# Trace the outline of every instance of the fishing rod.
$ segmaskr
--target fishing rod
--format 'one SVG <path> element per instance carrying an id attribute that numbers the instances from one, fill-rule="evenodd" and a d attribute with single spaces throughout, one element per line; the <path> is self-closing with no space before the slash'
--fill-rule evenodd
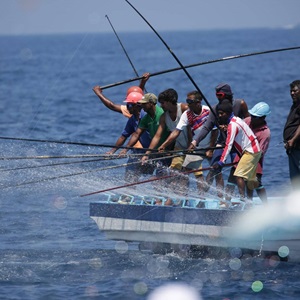
<path id="1" fill-rule="evenodd" d="M 17 167 L 15 168 L 0 169 L 0 172 L 14 171 L 16 170 L 33 169 L 45 167 L 50 167 L 63 165 L 76 164 L 90 162 L 94 162 L 104 160 L 100 158 L 101 159 L 86 160 L 78 161 L 66 162 L 60 163 L 48 164 L 33 166 L 32 165 L 30 166 Z"/>
<path id="2" fill-rule="evenodd" d="M 249 53 L 247 54 L 241 54 L 220 58 L 196 63 L 184 66 L 186 69 L 198 66 L 215 63 L 230 60 L 242 58 L 252 56 L 267 54 L 279 52 L 295 50 L 299 50 L 300 46 L 294 46 L 296 47 L 281 48 L 263 51 Z M 102 86 L 101 85 L 101 89 L 106 89 L 139 80 L 143 79 L 143 77 L 139 76 L 134 78 L 133 78 L 114 83 Z M 172 72 L 182 70 L 181 66 L 176 68 L 168 69 L 156 72 L 150 73 L 149 77 L 152 77 Z"/>
<path id="3" fill-rule="evenodd" d="M 129 62 L 136 76 L 139 77 L 139 75 L 135 67 L 134 66 L 134 65 L 129 56 L 128 53 L 123 45 L 123 44 L 120 39 L 114 28 L 114 27 L 111 22 L 108 16 L 109 15 L 105 15 L 105 16 L 107 19 L 111 27 L 119 42 Z M 147 91 L 145 87 L 144 86 L 144 90 L 147 94 Z M 143 76 L 140 78 L 143 79 Z"/>
<path id="4" fill-rule="evenodd" d="M 14 188 L 26 185 L 39 183 L 47 181 L 65 178 L 75 176 L 81 175 L 89 173 L 107 170 L 121 167 L 125 167 L 136 164 L 140 164 L 142 162 L 140 161 L 136 161 L 138 162 L 124 163 L 125 164 L 111 166 L 85 171 L 80 172 L 76 173 L 68 174 L 52 177 L 37 180 L 33 181 L 25 182 L 15 185 L 7 186 L 0 186 L 0 189 Z M 147 160 L 150 162 L 154 162 L 158 160 L 162 160 L 164 158 L 173 158 L 178 156 L 180 155 L 172 155 L 174 156 L 160 157 Z"/>
<path id="5" fill-rule="evenodd" d="M 93 144 L 78 142 L 59 141 L 53 140 L 42 140 L 38 139 L 20 138 L 6 137 L 0 136 L 0 139 L 9 140 L 34 142 L 62 144 L 71 145 L 89 146 L 96 147 L 102 147 L 115 148 L 115 145 L 99 144 Z M 42 156 L 28 157 L 0 157 L 0 160 L 26 159 L 53 158 L 73 158 L 76 156 L 62 156 L 58 157 Z M 143 148 L 138 148 L 122 146 L 117 147 L 130 150 L 137 149 L 141 149 L 145 151 L 151 151 L 155 153 L 155 154 L 159 153 L 157 149 Z M 188 151 L 178 150 L 170 150 L 162 152 L 170 154 L 182 152 L 184 154 L 194 154 Z M 206 148 L 198 148 L 194 149 L 194 152 L 201 151 L 218 149 L 221 147 L 208 147 Z M 77 155 L 78 158 L 89 157 L 93 157 L 104 156 L 108 154 L 94 154 L 92 155 Z M 124 158 L 128 156 L 141 156 L 146 155 L 143 153 L 131 153 L 120 158 Z M 114 158 L 119 158 L 119 154 L 113 154 Z"/>
<path id="6" fill-rule="evenodd" d="M 101 157 L 100 161 L 101 160 L 108 160 L 112 159 L 121 158 L 121 157 L 117 155 L 97 154 L 88 154 L 86 155 L 65 155 L 59 156 L 55 155 L 51 156 L 52 155 L 31 156 L 27 156 L 7 157 L 0 157 L 0 160 L 23 160 L 42 159 L 56 159 L 75 158 L 84 158 Z"/>
<path id="7" fill-rule="evenodd" d="M 120 186 L 109 188 L 98 191 L 80 195 L 80 197 L 84 197 L 96 194 L 110 191 L 123 188 L 127 188 L 128 187 L 142 184 L 156 181 L 160 180 L 165 179 L 176 177 L 193 173 L 201 171 L 204 171 L 213 169 L 213 167 L 205 167 L 207 168 L 202 168 L 194 170 L 191 170 L 183 172 L 179 172 L 175 174 L 162 176 L 160 177 L 152 178 L 145 180 L 137 182 L 127 184 Z M 230 164 L 225 164 L 224 167 L 232 166 L 233 165 L 238 163 L 228 163 Z"/>
<path id="8" fill-rule="evenodd" d="M 46 143 L 51 143 L 60 144 L 71 145 L 88 146 L 95 147 L 99 147 L 116 148 L 116 146 L 115 145 L 101 144 L 94 144 L 79 142 L 74 142 L 62 141 L 52 140 L 34 139 L 24 138 L 8 137 L 0 136 L 0 139 L 6 140 L 23 141 L 35 142 Z M 138 149 L 134 147 L 118 146 L 118 148 L 126 149 L 130 150 L 134 149 Z M 142 148 L 143 150 L 150 151 L 154 151 L 156 150 L 146 148 Z"/>
<path id="9" fill-rule="evenodd" d="M 187 70 L 183 65 L 179 59 L 171 49 L 165 41 L 160 35 L 154 28 L 138 10 L 127 0 L 125 0 L 136 12 L 147 24 L 153 31 L 165 46 L 176 61 L 189 79 L 194 86 L 197 91 L 198 91 L 202 98 L 210 109 L 211 111 L 214 115 L 216 119 L 216 125 L 218 125 L 217 122 L 218 119 L 217 116 L 215 112 L 212 108 L 209 102 L 204 95 L 192 77 Z"/>

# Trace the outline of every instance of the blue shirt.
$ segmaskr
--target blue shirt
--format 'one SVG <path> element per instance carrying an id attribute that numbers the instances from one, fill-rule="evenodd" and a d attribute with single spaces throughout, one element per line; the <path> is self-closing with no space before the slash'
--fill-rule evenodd
<path id="1" fill-rule="evenodd" d="M 137 130 L 139 123 L 140 120 L 142 118 L 146 115 L 146 112 L 143 110 L 141 110 L 140 115 L 140 119 L 139 119 L 137 118 L 133 115 L 129 118 L 123 131 L 122 134 L 125 138 L 128 138 L 130 136 Z M 148 131 L 144 131 L 142 135 L 140 136 L 139 140 L 143 147 L 144 148 L 148 148 L 150 144 L 151 140 L 151 139 L 150 135 Z"/>

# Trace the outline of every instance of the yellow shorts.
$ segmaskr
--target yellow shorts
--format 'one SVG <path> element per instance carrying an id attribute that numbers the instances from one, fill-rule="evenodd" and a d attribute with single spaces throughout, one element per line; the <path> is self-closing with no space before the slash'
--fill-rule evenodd
<path id="1" fill-rule="evenodd" d="M 248 181 L 256 181 L 256 170 L 258 162 L 261 156 L 261 152 L 256 153 L 252 153 L 245 151 L 241 157 L 239 162 L 234 173 L 234 177 L 235 176 L 241 177 Z"/>
<path id="2" fill-rule="evenodd" d="M 172 160 L 170 167 L 171 168 L 175 169 L 180 170 L 182 169 L 182 165 L 184 161 L 185 157 L 185 155 L 181 155 L 183 156 L 174 157 Z M 176 150 L 181 150 L 179 149 L 173 149 Z"/>

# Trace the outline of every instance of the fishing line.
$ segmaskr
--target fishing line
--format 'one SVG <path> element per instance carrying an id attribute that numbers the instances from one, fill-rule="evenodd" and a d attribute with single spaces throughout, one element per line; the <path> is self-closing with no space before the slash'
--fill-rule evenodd
<path id="1" fill-rule="evenodd" d="M 40 168 L 45 167 L 50 167 L 64 165 L 75 164 L 91 162 L 95 162 L 105 160 L 107 159 L 101 159 L 101 158 L 99 159 L 88 160 L 78 161 L 67 162 L 59 163 L 49 164 L 33 166 L 26 166 L 14 168 L 4 169 L 0 169 L 0 172 L 13 171 L 17 170 L 32 169 Z"/>
<path id="2" fill-rule="evenodd" d="M 134 66 L 134 65 L 128 54 L 128 53 L 123 45 L 123 44 L 120 39 L 111 22 L 108 16 L 109 15 L 105 15 L 105 16 L 107 19 L 111 27 L 119 42 L 129 62 L 136 76 L 139 77 L 139 75 L 135 67 Z M 147 91 L 145 87 L 144 89 L 147 94 Z M 141 78 L 143 78 L 142 76 Z"/>
<path id="3" fill-rule="evenodd" d="M 50 92 L 51 94 L 54 90 L 54 89 L 58 84 L 61 80 L 62 75 L 69 66 L 72 61 L 79 50 L 83 44 L 86 39 L 86 38 L 88 35 L 88 33 L 86 33 L 79 44 L 74 52 L 71 56 L 66 64 L 63 68 L 62 70 L 56 78 L 55 82 L 54 83 L 51 87 L 42 101 L 43 102 L 44 102 L 49 98 Z M 30 126 L 30 130 L 27 130 L 27 134 L 26 135 L 36 128 L 39 121 L 37 116 L 41 113 L 41 104 L 40 102 L 39 106 L 34 114 L 32 118 L 33 124 L 34 125 Z M 48 107 L 44 112 L 50 111 L 49 110 L 49 104 Z M 24 133 L 23 136 L 25 135 Z"/>

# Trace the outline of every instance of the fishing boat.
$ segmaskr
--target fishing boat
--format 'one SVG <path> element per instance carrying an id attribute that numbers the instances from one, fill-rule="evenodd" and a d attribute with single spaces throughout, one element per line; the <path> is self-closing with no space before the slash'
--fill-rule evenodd
<path id="1" fill-rule="evenodd" d="M 269 202 L 273 204 L 273 208 L 262 204 L 259 198 L 254 198 L 251 207 L 246 203 L 234 199 L 224 207 L 215 199 L 176 199 L 171 206 L 166 204 L 170 199 L 162 197 L 136 196 L 121 194 L 106 194 L 107 199 L 90 203 L 90 216 L 96 223 L 107 239 L 131 242 L 132 241 L 139 242 L 142 249 L 147 245 L 152 245 L 152 251 L 160 251 L 165 245 L 169 249 L 182 249 L 182 247 L 212 247 L 232 249 L 243 249 L 252 250 L 258 253 L 276 253 L 280 259 L 300 261 L 299 247 L 300 235 L 300 222 L 283 213 L 280 197 L 270 198 Z M 272 218 L 271 213 L 275 219 L 278 214 L 277 222 L 269 223 Z M 289 227 L 288 221 L 294 223 Z"/>

